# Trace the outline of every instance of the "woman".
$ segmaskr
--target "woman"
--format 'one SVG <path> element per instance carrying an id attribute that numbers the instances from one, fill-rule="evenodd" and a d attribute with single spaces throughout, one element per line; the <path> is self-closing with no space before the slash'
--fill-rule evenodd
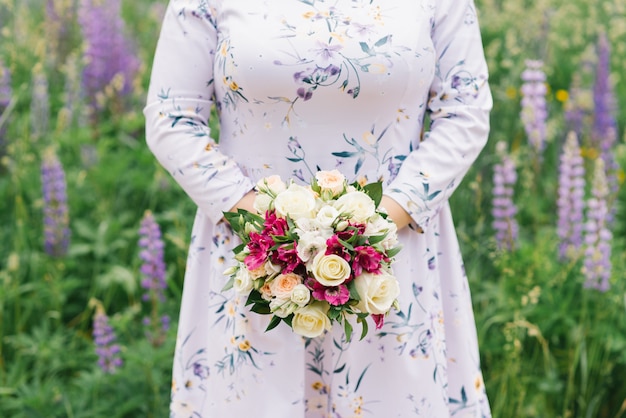
<path id="1" fill-rule="evenodd" d="M 447 200 L 486 143 L 491 100 L 478 24 L 473 0 L 171 0 L 156 51 L 147 107 L 147 142 L 158 159 L 198 206 L 189 253 L 174 363 L 171 417 L 407 417 L 490 416 L 481 374 L 470 294 Z M 237 240 L 223 219 L 224 210 L 252 209 L 253 187 L 260 178 L 275 174 L 307 183 L 317 171 L 337 168 L 351 181 L 383 181 L 385 194 L 382 204 L 396 223 L 403 248 L 393 266 L 401 285 L 400 311 L 392 311 L 381 330 L 371 330 L 366 339 L 346 342 L 340 326 L 316 339 L 302 339 L 284 324 L 265 334 L 268 317 L 251 313 L 232 291 L 220 291 L 228 278 L 222 273 L 232 262 L 232 250 Z M 219 145 L 209 137 L 208 119 L 213 104 L 219 113 Z M 432 122 L 424 128 L 426 113 Z"/>

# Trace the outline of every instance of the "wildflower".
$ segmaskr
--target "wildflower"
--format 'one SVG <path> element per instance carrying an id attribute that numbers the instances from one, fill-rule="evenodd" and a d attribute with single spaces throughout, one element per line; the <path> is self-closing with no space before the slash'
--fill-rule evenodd
<path id="1" fill-rule="evenodd" d="M 130 43 L 124 34 L 124 23 L 121 17 L 120 8 L 120 0 L 80 0 L 78 18 L 86 45 L 84 53 L 86 62 L 83 73 L 83 84 L 86 96 L 92 98 L 92 103 L 97 109 L 102 107 L 96 98 L 113 82 L 120 79 L 115 77 L 122 75 L 122 81 L 118 87 L 117 95 L 125 96 L 131 92 L 133 79 L 139 67 L 139 62 L 129 47 Z"/>
<path id="2" fill-rule="evenodd" d="M 608 227 L 608 219 L 609 213 L 607 205 L 607 198 L 609 194 L 609 189 L 603 160 L 599 158 L 595 160 L 592 187 L 592 196 L 587 202 L 587 221 L 585 225 L 585 257 L 583 271 L 586 278 L 585 287 L 597 289 L 601 291 L 608 290 L 612 264 L 610 260 L 612 234 Z"/>
<path id="3" fill-rule="evenodd" d="M 140 237 L 139 241 L 139 245 L 141 249 L 140 257 L 143 262 L 140 271 L 142 276 L 141 285 L 145 292 L 143 296 L 143 300 L 150 303 L 150 316 L 145 317 L 143 322 L 147 329 L 146 334 L 149 340 L 156 346 L 160 345 L 164 340 L 164 335 L 170 326 L 170 318 L 166 315 L 160 314 L 162 304 L 165 300 L 164 290 L 167 286 L 166 279 L 166 273 L 164 257 L 164 244 L 161 237 L 161 230 L 150 211 L 147 210 L 141 222 L 139 233 Z"/>
<path id="4" fill-rule="evenodd" d="M 111 374 L 116 372 L 116 370 L 122 366 L 123 362 L 120 356 L 120 347 L 116 342 L 116 336 L 112 327 L 109 323 L 109 319 L 100 305 L 98 305 L 96 311 L 93 322 L 93 331 L 94 343 L 96 347 L 96 353 L 98 356 L 98 366 L 106 373 Z"/>
<path id="5" fill-rule="evenodd" d="M 11 101 L 12 96 L 11 79 L 11 75 L 9 69 L 4 64 L 2 60 L 0 60 L 0 157 L 6 154 L 6 147 L 7 145 L 5 137 L 6 131 L 6 117 L 9 115 L 5 115 Z"/>
<path id="6" fill-rule="evenodd" d="M 164 244 L 161 237 L 161 231 L 151 212 L 147 211 L 142 220 L 139 232 L 140 236 L 139 245 L 141 249 L 140 257 L 143 262 L 141 269 L 142 278 L 141 285 L 146 292 L 143 296 L 143 300 L 147 301 L 155 296 L 159 301 L 163 301 L 165 297 L 163 292 L 167 285 L 165 279 Z"/>
<path id="7" fill-rule="evenodd" d="M 30 110 L 31 134 L 33 138 L 41 138 L 47 133 L 49 125 L 50 111 L 48 84 L 47 78 L 41 64 L 37 64 L 33 70 L 31 103 Z"/>
<path id="8" fill-rule="evenodd" d="M 45 250 L 49 255 L 57 257 L 66 255 L 69 244 L 70 233 L 69 226 L 69 216 L 67 203 L 66 182 L 64 170 L 57 156 L 52 150 L 48 150 L 44 155 L 43 161 L 41 167 L 42 188 L 44 203 L 44 224 Z"/>
<path id="9" fill-rule="evenodd" d="M 526 60 L 526 69 L 522 73 L 521 77 L 524 83 L 521 88 L 522 97 L 521 104 L 522 108 L 521 117 L 528 138 L 532 146 L 538 153 L 542 152 L 545 145 L 546 133 L 546 122 L 547 116 L 546 101 L 545 97 L 547 92 L 546 83 L 546 76 L 542 69 L 543 63 L 540 61 Z"/>
<path id="10" fill-rule="evenodd" d="M 607 179 L 611 193 L 616 193 L 618 188 L 617 173 L 619 166 L 612 151 L 617 141 L 617 122 L 615 117 L 617 104 L 610 78 L 610 47 L 605 33 L 602 32 L 598 40 L 597 49 L 598 60 L 596 70 L 595 81 L 593 89 L 593 99 L 594 103 L 592 132 L 591 133 L 592 144 L 600 153 L 601 158 L 604 160 Z M 612 217 L 614 208 L 610 208 Z"/>
<path id="11" fill-rule="evenodd" d="M 560 240 L 559 252 L 561 257 L 572 256 L 582 245 L 584 198 L 584 188 L 585 184 L 583 160 L 576 133 L 572 131 L 568 135 L 560 158 L 558 198 L 557 202 L 558 210 L 558 219 L 557 230 Z"/>
<path id="12" fill-rule="evenodd" d="M 500 163 L 495 164 L 493 178 L 494 186 L 493 190 L 492 211 L 493 220 L 492 225 L 496 232 L 496 238 L 499 248 L 512 250 L 518 234 L 518 226 L 515 216 L 517 209 L 513 201 L 514 187 L 517 180 L 517 174 L 515 168 L 515 164 L 511 157 L 506 153 L 506 144 L 500 141 L 495 148 L 500 158 Z"/>

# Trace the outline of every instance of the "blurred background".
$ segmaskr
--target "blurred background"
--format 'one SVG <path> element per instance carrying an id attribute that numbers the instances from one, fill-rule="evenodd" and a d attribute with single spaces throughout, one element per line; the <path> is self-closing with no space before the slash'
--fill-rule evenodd
<path id="1" fill-rule="evenodd" d="M 167 1 L 147 0 L 0 0 L 0 417 L 167 417 L 171 367 L 187 247 L 195 209 L 145 147 L 143 109 L 153 52 Z M 485 382 L 476 381 L 476 390 L 486 386 L 494 417 L 626 417 L 626 193 L 624 185 L 626 162 L 626 0 L 476 0 L 495 102 L 489 143 L 451 200 L 473 296 Z"/>

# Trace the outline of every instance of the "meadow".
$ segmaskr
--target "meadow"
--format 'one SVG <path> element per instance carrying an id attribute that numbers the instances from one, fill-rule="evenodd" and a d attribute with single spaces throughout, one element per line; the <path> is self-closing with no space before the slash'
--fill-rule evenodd
<path id="1" fill-rule="evenodd" d="M 0 0 L 0 321 L 0 417 L 158 417 L 167 416 L 171 366 L 188 241 L 195 208 L 156 161 L 145 145 L 143 109 L 153 53 L 166 3 L 149 0 Z M 484 377 L 494 417 L 565 418 L 626 418 L 626 187 L 624 183 L 626 164 L 626 0 L 518 0 L 477 0 L 494 102 L 489 143 L 451 200 L 472 291 Z"/>

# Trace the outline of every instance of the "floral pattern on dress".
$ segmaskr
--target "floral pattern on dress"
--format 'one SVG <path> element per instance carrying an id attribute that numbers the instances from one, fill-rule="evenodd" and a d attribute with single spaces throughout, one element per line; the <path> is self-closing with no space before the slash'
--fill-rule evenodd
<path id="1" fill-rule="evenodd" d="M 146 114 L 147 142 L 157 158 L 198 206 L 190 243 L 173 370 L 171 418 L 240 416 L 312 418 L 387 417 L 490 417 L 489 406 L 482 379 L 470 293 L 447 201 L 486 142 L 491 99 L 473 0 L 237 0 L 170 0 L 155 56 Z M 394 264 L 394 273 L 401 282 L 400 310 L 389 314 L 382 329 L 347 343 L 340 326 L 315 339 L 304 339 L 280 326 L 265 334 L 268 318 L 250 312 L 243 299 L 222 289 L 227 279 L 222 272 L 234 262 L 232 250 L 239 242 L 222 220 L 222 212 L 230 209 L 262 177 L 275 174 L 307 183 L 317 170 L 339 169 L 351 182 L 383 181 L 385 191 L 413 216 L 413 225 L 398 234 L 403 247 Z M 218 109 L 220 141 L 212 141 L 208 123 L 213 105 Z M 423 127 L 427 111 L 432 123 Z"/>

